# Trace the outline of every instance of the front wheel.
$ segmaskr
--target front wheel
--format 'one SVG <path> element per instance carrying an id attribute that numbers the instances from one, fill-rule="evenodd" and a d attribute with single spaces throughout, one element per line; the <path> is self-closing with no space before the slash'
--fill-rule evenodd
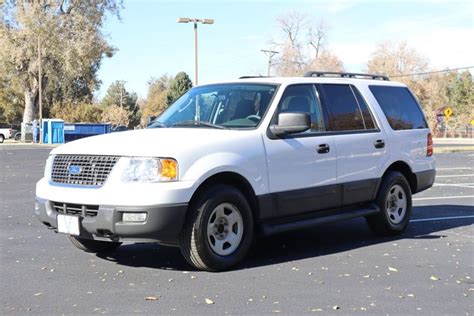
<path id="1" fill-rule="evenodd" d="M 68 234 L 68 238 L 74 246 L 81 250 L 94 253 L 107 252 L 113 251 L 122 244 L 119 242 L 98 241 L 96 240 L 85 239 L 69 235 Z"/>
<path id="2" fill-rule="evenodd" d="M 180 236 L 180 248 L 183 255 L 188 262 L 197 269 L 212 271 L 219 271 L 228 269 L 236 265 L 244 259 L 251 245 L 253 236 L 253 219 L 249 203 L 240 191 L 235 188 L 225 185 L 213 187 L 206 191 L 190 209 L 185 226 Z"/>
<path id="3" fill-rule="evenodd" d="M 410 187 L 404 175 L 399 172 L 391 172 L 384 176 L 382 183 L 377 194 L 376 203 L 380 209 L 379 213 L 366 217 L 367 222 L 372 231 L 378 235 L 386 236 L 398 234 L 404 231 L 408 224 L 412 211 L 412 199 Z"/>

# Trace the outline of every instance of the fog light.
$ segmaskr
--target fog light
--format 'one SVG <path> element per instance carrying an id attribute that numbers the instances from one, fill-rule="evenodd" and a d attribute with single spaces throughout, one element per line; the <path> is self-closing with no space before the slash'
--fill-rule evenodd
<path id="1" fill-rule="evenodd" d="M 147 217 L 147 213 L 123 213 L 122 220 L 122 221 L 127 222 L 143 222 L 145 221 Z"/>
<path id="2" fill-rule="evenodd" d="M 35 211 L 39 211 L 40 207 L 38 202 L 35 202 Z"/>

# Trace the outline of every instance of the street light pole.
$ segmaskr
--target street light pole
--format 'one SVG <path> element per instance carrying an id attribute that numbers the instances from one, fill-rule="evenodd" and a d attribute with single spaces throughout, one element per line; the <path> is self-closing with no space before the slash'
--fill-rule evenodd
<path id="1" fill-rule="evenodd" d="M 43 143 L 42 118 L 43 120 L 42 113 L 42 73 L 41 52 L 41 39 L 42 38 L 38 37 L 38 86 L 39 92 L 38 96 L 39 106 L 39 122 L 40 126 L 39 131 L 39 139 L 40 137 L 39 143 Z M 33 135 L 35 135 L 34 132 Z M 36 142 L 36 140 L 33 141 Z"/>
<path id="2" fill-rule="evenodd" d="M 274 55 L 278 54 L 279 52 L 271 50 L 264 50 L 262 49 L 261 51 L 268 55 L 268 63 L 267 76 L 270 76 L 271 67 L 272 63 L 272 59 Z"/>
<path id="3" fill-rule="evenodd" d="M 194 23 L 194 37 L 195 57 L 195 85 L 198 85 L 198 40 L 197 23 L 208 24 L 214 24 L 214 20 L 212 19 L 207 19 L 187 18 L 180 18 L 176 21 L 179 23 L 190 23 L 190 22 Z"/>
<path id="4" fill-rule="evenodd" d="M 198 83 L 198 37 L 197 26 L 197 22 L 194 22 L 194 35 L 195 61 L 195 84 L 197 87 Z"/>

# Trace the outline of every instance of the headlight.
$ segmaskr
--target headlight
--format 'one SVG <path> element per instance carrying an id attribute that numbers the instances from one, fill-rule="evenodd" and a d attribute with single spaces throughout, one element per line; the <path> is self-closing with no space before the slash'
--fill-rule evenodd
<path id="1" fill-rule="evenodd" d="M 134 157 L 128 158 L 128 162 L 122 175 L 122 182 L 163 182 L 176 181 L 178 178 L 178 164 L 176 160 L 172 159 L 149 158 Z"/>
<path id="2" fill-rule="evenodd" d="M 44 170 L 44 177 L 49 180 L 51 179 L 52 169 L 53 164 L 54 160 L 54 155 L 49 155 L 46 161 L 46 162 Z"/>

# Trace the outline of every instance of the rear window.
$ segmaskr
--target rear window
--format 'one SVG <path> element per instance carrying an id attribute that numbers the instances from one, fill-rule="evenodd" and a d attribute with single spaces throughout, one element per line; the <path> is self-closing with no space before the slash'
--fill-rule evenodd
<path id="1" fill-rule="evenodd" d="M 369 86 L 370 89 L 383 111 L 392 129 L 397 130 L 418 129 L 427 128 L 427 124 L 419 105 L 408 89 L 404 87 L 382 86 Z"/>

